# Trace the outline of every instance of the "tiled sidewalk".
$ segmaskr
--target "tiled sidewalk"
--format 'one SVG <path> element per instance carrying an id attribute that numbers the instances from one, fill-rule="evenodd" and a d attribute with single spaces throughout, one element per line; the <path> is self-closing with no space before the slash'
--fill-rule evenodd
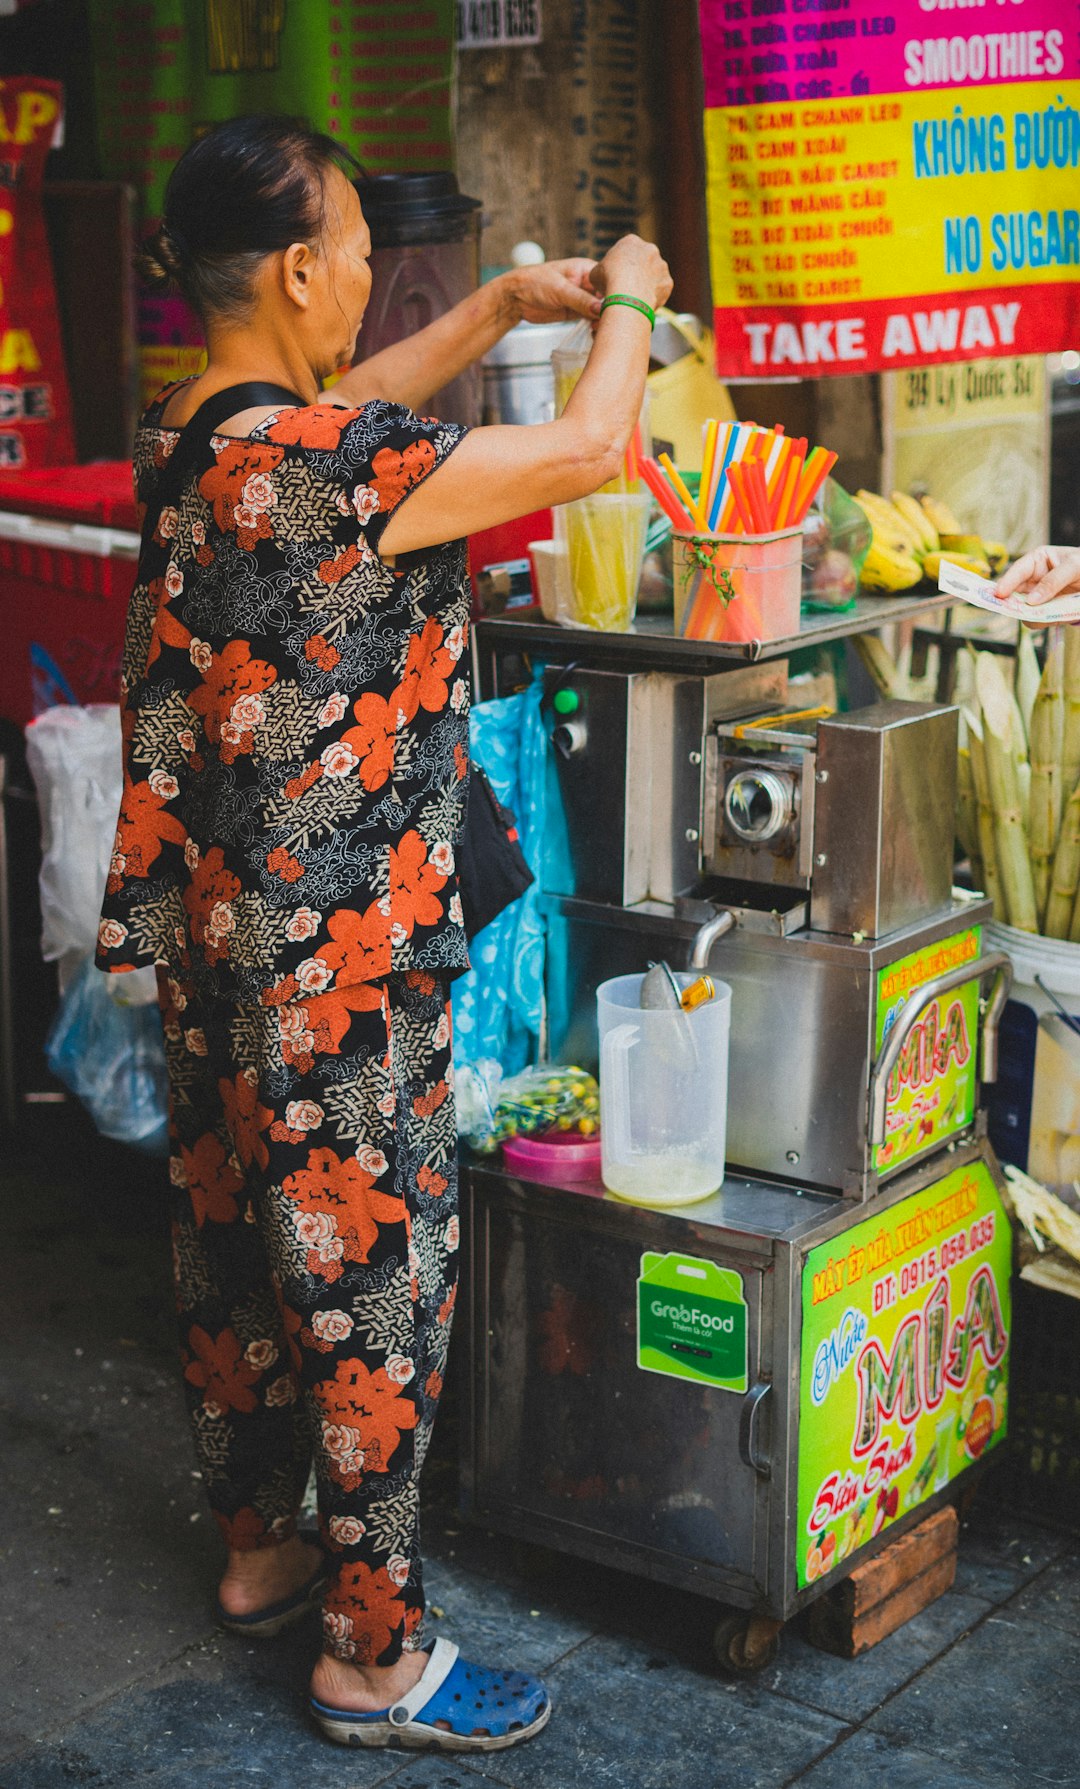
<path id="1" fill-rule="evenodd" d="M 10 1154 L 1 1172 L 0 1460 L 9 1496 L 0 1543 L 0 1789 L 127 1789 L 260 1789 L 483 1789 L 484 1783 L 519 1789 L 864 1789 L 879 1773 L 889 1789 L 1080 1789 L 1080 1549 L 1067 1537 L 995 1512 L 987 1494 L 964 1530 L 955 1590 L 862 1659 L 848 1664 L 817 1652 L 789 1629 L 776 1664 L 756 1681 L 731 1684 L 711 1671 L 709 1639 L 716 1612 L 705 1602 L 614 1573 L 521 1550 L 458 1526 L 452 1513 L 450 1465 L 434 1462 L 428 1532 L 433 1627 L 458 1641 L 468 1655 L 543 1672 L 557 1702 L 550 1729 L 529 1747 L 460 1764 L 426 1756 L 337 1750 L 305 1725 L 302 1694 L 318 1631 L 313 1625 L 262 1646 L 216 1632 L 209 1614 L 219 1550 L 198 1498 L 173 1362 L 159 1170 L 93 1142 L 67 1115 Z"/>

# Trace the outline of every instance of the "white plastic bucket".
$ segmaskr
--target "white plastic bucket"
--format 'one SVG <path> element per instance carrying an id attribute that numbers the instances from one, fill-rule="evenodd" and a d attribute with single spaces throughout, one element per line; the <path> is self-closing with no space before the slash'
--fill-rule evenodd
<path id="1" fill-rule="evenodd" d="M 984 948 L 1005 950 L 1013 962 L 1014 982 L 1001 1027 L 998 1081 L 987 1092 L 991 1140 L 1002 1159 L 1015 1163 L 1052 1188 L 1070 1185 L 1080 1177 L 1080 1030 L 1073 1030 L 1061 1009 L 1080 1025 L 1080 945 L 1032 935 L 991 920 L 984 928 Z"/>

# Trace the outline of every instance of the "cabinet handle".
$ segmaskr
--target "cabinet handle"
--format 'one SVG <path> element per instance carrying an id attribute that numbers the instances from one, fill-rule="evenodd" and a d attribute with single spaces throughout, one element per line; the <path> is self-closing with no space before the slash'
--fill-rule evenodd
<path id="1" fill-rule="evenodd" d="M 763 1404 L 772 1391 L 772 1382 L 756 1382 L 747 1393 L 741 1406 L 739 1429 L 739 1454 L 744 1463 L 760 1476 L 768 1479 L 771 1475 L 771 1460 L 757 1449 L 757 1418 Z"/>

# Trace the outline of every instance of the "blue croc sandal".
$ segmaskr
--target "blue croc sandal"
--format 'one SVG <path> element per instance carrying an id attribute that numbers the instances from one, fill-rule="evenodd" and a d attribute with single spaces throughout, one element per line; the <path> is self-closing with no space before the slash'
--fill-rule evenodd
<path id="1" fill-rule="evenodd" d="M 320 1606 L 329 1575 L 328 1566 L 324 1558 L 307 1582 L 288 1597 L 247 1615 L 230 1615 L 217 1601 L 216 1616 L 219 1625 L 229 1631 L 257 1638 L 272 1638 L 301 1619 L 311 1610 Z"/>
<path id="2" fill-rule="evenodd" d="M 432 1648 L 426 1669 L 411 1691 L 388 1709 L 367 1715 L 331 1708 L 312 1698 L 309 1704 L 313 1718 L 325 1736 L 341 1744 L 366 1747 L 398 1746 L 408 1749 L 454 1752 L 486 1752 L 507 1749 L 533 1737 L 547 1725 L 552 1708 L 546 1689 L 539 1680 L 518 1672 L 495 1672 L 461 1661 L 457 1646 L 439 1638 Z"/>

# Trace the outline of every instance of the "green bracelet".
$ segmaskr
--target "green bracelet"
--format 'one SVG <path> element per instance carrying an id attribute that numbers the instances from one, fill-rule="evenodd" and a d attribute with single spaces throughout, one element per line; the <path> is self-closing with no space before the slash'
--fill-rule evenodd
<path id="1" fill-rule="evenodd" d="M 601 312 L 605 311 L 609 306 L 620 305 L 636 310 L 647 317 L 651 328 L 655 325 L 656 315 L 654 309 L 645 301 L 633 296 L 618 294 L 612 294 L 605 297 L 602 303 Z"/>

